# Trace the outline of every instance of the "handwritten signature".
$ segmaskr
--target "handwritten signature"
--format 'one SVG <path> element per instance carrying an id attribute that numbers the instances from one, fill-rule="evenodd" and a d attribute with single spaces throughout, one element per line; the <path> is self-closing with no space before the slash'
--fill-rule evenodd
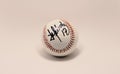
<path id="1" fill-rule="evenodd" d="M 47 30 L 49 34 L 47 35 L 50 36 L 50 41 L 55 40 L 55 37 L 57 37 L 61 43 L 62 41 L 59 36 L 58 33 L 61 32 L 62 32 L 63 36 L 68 36 L 69 35 L 69 31 L 67 27 L 62 27 L 67 25 L 65 25 L 65 24 L 60 21 L 59 20 L 60 25 L 58 27 L 55 25 L 50 27 L 52 31 L 51 33 L 49 29 L 47 29 Z M 60 32 L 60 30 L 61 30 L 61 31 Z"/>

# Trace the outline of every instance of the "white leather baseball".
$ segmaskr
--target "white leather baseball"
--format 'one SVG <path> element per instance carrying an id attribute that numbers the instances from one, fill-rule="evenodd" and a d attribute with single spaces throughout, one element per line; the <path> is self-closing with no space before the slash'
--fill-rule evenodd
<path id="1" fill-rule="evenodd" d="M 54 20 L 50 22 L 46 25 L 45 26 L 43 32 L 43 40 L 46 48 L 45 48 L 47 52 L 51 54 L 51 55 L 58 56 L 65 56 L 73 52 L 74 48 L 75 50 L 76 40 L 77 38 L 75 33 L 76 33 L 72 26 L 66 21 L 61 19 L 58 19 Z"/>

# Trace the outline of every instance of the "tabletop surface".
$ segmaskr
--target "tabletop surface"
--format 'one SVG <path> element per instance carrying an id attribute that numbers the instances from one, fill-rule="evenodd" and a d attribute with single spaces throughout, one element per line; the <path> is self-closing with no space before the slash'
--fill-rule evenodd
<path id="1" fill-rule="evenodd" d="M 75 74 L 120 74 L 120 1 L 118 0 L 0 0 L 0 74 Z M 78 32 L 79 37 L 76 49 L 72 54 L 66 57 L 62 58 L 57 58 L 50 55 L 45 52 L 44 49 L 42 41 L 42 34 L 43 26 L 49 22 L 58 18 L 63 18 L 76 27 L 76 29 Z"/>

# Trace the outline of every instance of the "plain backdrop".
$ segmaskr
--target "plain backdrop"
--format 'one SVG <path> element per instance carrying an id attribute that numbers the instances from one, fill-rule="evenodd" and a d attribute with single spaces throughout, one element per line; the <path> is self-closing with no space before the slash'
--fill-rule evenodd
<path id="1" fill-rule="evenodd" d="M 120 74 L 120 0 L 0 0 L 0 74 Z M 75 52 L 68 56 L 63 58 L 56 58 L 52 56 L 51 56 L 45 52 L 44 51 L 43 43 L 41 42 L 42 32 L 43 26 L 52 20 L 57 19 L 57 18 L 61 18 L 68 19 L 66 20 L 75 26 L 78 31 L 79 37 L 77 47 Z"/>

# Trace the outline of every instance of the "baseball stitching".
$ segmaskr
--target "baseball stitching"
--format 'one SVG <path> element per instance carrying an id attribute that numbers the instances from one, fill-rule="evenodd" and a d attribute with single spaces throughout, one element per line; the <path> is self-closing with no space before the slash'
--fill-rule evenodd
<path id="1" fill-rule="evenodd" d="M 45 43 L 48 49 L 49 48 L 51 51 L 59 53 L 63 53 L 67 51 L 73 46 L 75 39 L 75 37 L 74 30 L 73 30 L 71 25 L 66 21 L 62 20 L 66 25 L 70 31 L 71 35 L 70 33 L 70 41 L 66 47 L 62 50 L 58 50 L 51 46 L 50 42 L 49 44 L 47 37 L 46 39 L 46 34 L 45 29 L 46 31 L 46 26 L 44 27 L 43 34 L 43 38 Z"/>

